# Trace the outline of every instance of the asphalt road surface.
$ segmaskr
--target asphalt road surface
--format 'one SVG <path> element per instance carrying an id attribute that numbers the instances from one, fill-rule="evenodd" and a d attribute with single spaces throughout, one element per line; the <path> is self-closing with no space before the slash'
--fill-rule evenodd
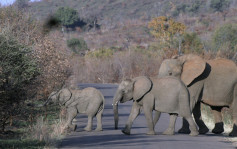
<path id="1" fill-rule="evenodd" d="M 87 123 L 87 119 L 86 115 L 78 115 L 75 122 L 77 125 L 77 130 L 64 138 L 60 144 L 58 148 L 67 149 L 89 148 L 92 149 L 156 149 L 235 149 L 230 143 L 224 141 L 224 135 L 216 135 L 211 133 L 204 135 L 199 135 L 195 137 L 190 136 L 185 134 L 176 134 L 172 136 L 162 135 L 162 132 L 168 127 L 169 119 L 169 115 L 164 113 L 161 116 L 158 123 L 155 128 L 157 135 L 151 136 L 146 135 L 147 129 L 147 125 L 143 111 L 134 122 L 131 131 L 131 135 L 126 135 L 122 134 L 121 129 L 124 127 L 129 115 L 131 109 L 132 101 L 123 104 L 119 103 L 119 129 L 117 130 L 114 129 L 114 124 L 113 111 L 112 104 L 113 96 L 117 88 L 117 85 L 107 84 L 79 84 L 80 88 L 94 87 L 100 90 L 103 94 L 105 98 L 106 102 L 102 120 L 103 128 L 103 132 L 95 132 L 97 131 L 87 132 L 83 131 L 83 129 Z M 181 118 L 179 117 L 176 122 L 176 133 L 181 126 Z M 94 118 L 93 129 L 97 128 L 96 127 L 96 118 Z"/>

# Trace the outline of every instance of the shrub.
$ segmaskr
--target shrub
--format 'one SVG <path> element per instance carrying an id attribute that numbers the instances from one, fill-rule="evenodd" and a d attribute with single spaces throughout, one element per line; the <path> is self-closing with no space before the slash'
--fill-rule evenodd
<path id="1" fill-rule="evenodd" d="M 5 92 L 0 92 L 0 94 L 5 94 L 4 96 L 0 96 L 1 101 L 6 101 L 0 103 L 2 106 L 8 107 L 7 103 L 10 98 L 16 101 L 23 101 L 26 99 L 32 101 L 32 100 L 47 99 L 48 95 L 56 88 L 60 87 L 64 84 L 70 73 L 70 67 L 68 59 L 66 57 L 67 55 L 65 50 L 66 48 L 62 41 L 62 36 L 60 32 L 50 32 L 47 34 L 43 34 L 43 25 L 36 21 L 32 20 L 29 14 L 23 12 L 15 9 L 14 7 L 5 7 L 0 9 L 0 24 L 1 28 L 0 33 L 4 38 L 9 44 L 9 48 L 14 48 L 11 50 L 7 50 L 6 54 L 9 54 L 14 57 L 9 65 L 13 67 L 10 69 L 5 66 L 1 66 L 0 69 L 1 74 L 0 85 L 1 86 L 7 83 L 14 86 L 18 83 L 23 83 L 24 86 L 16 86 L 16 89 L 12 90 L 9 89 L 11 92 L 10 96 L 6 95 Z M 12 110 L 10 109 L 18 110 L 18 108 L 21 104 L 14 103 L 7 109 Z M 17 112 L 13 112 L 11 113 L 16 114 L 20 117 L 24 117 L 23 116 L 22 110 Z M 5 58 L 7 57 L 1 56 L 0 59 L 4 62 L 0 64 L 6 64 Z M 11 81 L 6 82 L 7 80 L 3 77 L 7 77 L 8 74 L 11 78 Z M 6 71 L 10 71 L 6 73 L 13 71 L 17 73 L 7 74 L 2 75 Z M 7 89 L 11 86 L 5 85 L 3 89 Z M 0 42 L 5 43 L 5 40 L 1 40 Z M 24 65 L 20 63 L 20 62 L 27 63 Z M 1 51 L 1 55 L 6 53 Z M 5 109 L 0 108 L 1 111 L 4 111 Z M 6 50 L 6 48 L 0 49 L 0 50 Z M 38 74 L 36 70 L 40 70 Z M 12 115 L 8 113 L 8 117 Z M 22 67 L 25 70 L 21 70 Z"/>
<path id="2" fill-rule="evenodd" d="M 237 50 L 237 25 L 231 24 L 226 24 L 216 29 L 212 36 L 213 41 L 215 45 L 216 50 L 220 50 L 235 51 Z"/>
<path id="3" fill-rule="evenodd" d="M 59 20 L 61 21 L 62 25 L 67 26 L 69 26 L 75 24 L 79 19 L 78 12 L 75 10 L 71 8 L 67 7 L 60 7 L 60 9 L 59 7 L 55 13 L 55 17 Z"/>
<path id="4" fill-rule="evenodd" d="M 173 39 L 176 35 L 180 35 L 184 34 L 186 27 L 185 25 L 179 22 L 174 21 L 172 18 L 168 18 L 164 16 L 163 16 L 152 19 L 148 24 L 148 28 L 149 28 L 152 35 L 158 39 L 160 39 L 162 41 L 168 41 L 173 40 Z"/>
<path id="5" fill-rule="evenodd" d="M 112 49 L 108 48 L 103 48 L 93 51 L 88 52 L 86 56 L 88 57 L 95 58 L 108 58 L 112 56 L 114 52 Z"/>
<path id="6" fill-rule="evenodd" d="M 230 0 L 211 0 L 210 5 L 211 8 L 215 11 L 223 12 L 225 9 L 229 8 L 230 2 Z"/>
<path id="7" fill-rule="evenodd" d="M 35 79 L 38 74 L 38 68 L 35 60 L 33 60 L 31 56 L 32 52 L 28 47 L 22 44 L 18 43 L 10 33 L 8 35 L 0 33 L 0 70 L 1 68 L 0 77 L 0 114 L 0 131 L 4 131 L 6 122 L 10 116 L 16 115 L 18 113 L 17 110 L 19 110 L 19 104 L 21 101 L 26 99 L 26 91 L 28 90 L 28 86 L 33 79 Z"/>
<path id="8" fill-rule="evenodd" d="M 67 40 L 67 45 L 71 50 L 77 54 L 82 54 L 80 53 L 86 50 L 88 50 L 87 44 L 86 44 L 85 40 L 81 38 L 82 39 L 73 38 L 69 40 Z"/>
<path id="9" fill-rule="evenodd" d="M 183 38 L 182 47 L 184 53 L 200 53 L 202 52 L 204 48 L 200 38 L 198 37 L 197 33 L 193 32 L 194 33 L 185 33 Z"/>

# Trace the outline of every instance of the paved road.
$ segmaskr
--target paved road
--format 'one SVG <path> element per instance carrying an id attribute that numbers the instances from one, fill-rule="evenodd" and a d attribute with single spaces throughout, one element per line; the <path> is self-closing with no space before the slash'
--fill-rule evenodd
<path id="1" fill-rule="evenodd" d="M 123 104 L 119 104 L 119 129 L 114 131 L 114 123 L 112 106 L 112 102 L 113 96 L 117 88 L 117 85 L 105 84 L 80 84 L 80 88 L 90 87 L 94 87 L 98 89 L 102 92 L 105 97 L 106 103 L 104 112 L 103 123 L 103 132 L 97 132 L 94 131 L 90 132 L 86 132 L 82 130 L 86 125 L 87 121 L 87 117 L 84 115 L 79 115 L 76 119 L 76 123 L 78 126 L 77 130 L 69 135 L 64 139 L 62 141 L 59 148 L 66 149 L 90 148 L 91 149 L 155 149 L 208 149 L 233 149 L 231 143 L 225 142 L 223 140 L 223 135 L 206 134 L 208 135 L 201 135 L 194 137 L 187 135 L 180 134 L 176 134 L 172 136 L 161 135 L 164 130 L 168 127 L 169 118 L 169 114 L 162 114 L 160 119 L 155 129 L 158 135 L 152 136 L 145 135 L 147 130 L 145 118 L 143 113 L 140 115 L 138 117 L 134 122 L 130 136 L 125 135 L 121 133 L 121 130 L 124 126 L 128 118 L 131 107 L 132 102 L 128 102 Z M 178 118 L 176 125 L 176 132 L 180 128 L 181 124 L 181 118 Z M 93 129 L 95 129 L 96 125 L 96 119 L 94 119 Z"/>

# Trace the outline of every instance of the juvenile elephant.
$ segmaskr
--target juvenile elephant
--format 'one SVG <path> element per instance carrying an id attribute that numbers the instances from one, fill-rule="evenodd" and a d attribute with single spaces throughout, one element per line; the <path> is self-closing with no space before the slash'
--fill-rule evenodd
<path id="1" fill-rule="evenodd" d="M 169 127 L 163 134 L 171 135 L 174 134 L 175 121 L 178 115 L 183 117 L 187 120 L 190 125 L 191 132 L 190 135 L 199 135 L 195 124 L 192 118 L 191 114 L 189 98 L 189 94 L 187 89 L 183 83 L 178 79 L 174 77 L 155 78 L 151 80 L 149 77 L 141 76 L 133 79 L 129 79 L 122 81 L 117 90 L 113 100 L 114 115 L 115 123 L 115 129 L 118 125 L 118 102 L 123 103 L 130 100 L 134 101 L 128 120 L 125 127 L 122 131 L 125 134 L 129 135 L 132 124 L 135 119 L 140 113 L 141 108 L 143 108 L 147 122 L 149 130 L 147 134 L 151 135 L 155 135 L 154 125 L 158 120 L 161 112 L 170 113 L 170 122 Z M 153 123 L 152 112 L 155 109 L 157 116 Z"/>
<path id="2" fill-rule="evenodd" d="M 66 119 L 67 117 L 66 127 L 64 128 L 69 128 L 74 130 L 75 132 L 76 127 L 77 126 L 72 124 L 72 120 L 75 118 L 78 113 L 83 113 L 88 115 L 88 123 L 84 130 L 89 131 L 93 130 L 92 129 L 92 125 L 93 119 L 96 115 L 97 121 L 97 126 L 96 131 L 102 131 L 102 115 L 104 108 L 105 101 L 104 97 L 100 91 L 94 88 L 90 87 L 89 87 L 82 90 L 76 89 L 74 90 L 66 88 L 60 90 L 56 92 L 52 92 L 48 98 L 48 99 L 45 104 L 46 104 L 51 100 L 54 102 L 58 102 L 61 106 L 65 106 L 67 110 Z"/>
<path id="3" fill-rule="evenodd" d="M 159 71 L 159 76 L 174 76 L 180 78 L 185 83 L 188 88 L 190 95 L 190 100 L 195 106 L 193 112 L 195 120 L 199 127 L 199 133 L 204 134 L 208 132 L 209 130 L 201 119 L 200 102 L 202 102 L 210 106 L 214 115 L 215 121 L 215 126 L 212 132 L 215 133 L 221 133 L 224 131 L 222 118 L 221 111 L 222 107 L 230 107 L 232 114 L 234 124 L 232 132 L 228 135 L 233 136 L 237 136 L 237 69 L 236 65 L 233 61 L 221 58 L 205 61 L 200 57 L 196 55 L 189 54 L 170 59 L 164 60 L 161 65 Z M 183 123 L 183 127 L 178 131 L 181 133 L 188 133 L 189 131 L 187 122 L 184 119 Z"/>

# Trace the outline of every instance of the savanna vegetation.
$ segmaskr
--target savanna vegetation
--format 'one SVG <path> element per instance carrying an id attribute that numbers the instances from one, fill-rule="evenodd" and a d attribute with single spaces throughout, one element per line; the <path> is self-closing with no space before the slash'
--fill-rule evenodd
<path id="1" fill-rule="evenodd" d="M 63 121 L 60 117 L 59 107 L 43 108 L 37 108 L 33 106 L 44 101 L 50 92 L 65 85 L 71 87 L 77 87 L 77 83 L 115 83 L 120 82 L 123 78 L 134 77 L 142 75 L 156 76 L 160 65 L 163 59 L 179 54 L 195 53 L 207 59 L 218 57 L 225 57 L 237 62 L 237 2 L 233 0 L 183 0 L 179 1 L 173 0 L 169 1 L 145 0 L 78 0 L 43 0 L 33 3 L 28 0 L 17 0 L 12 6 L 0 8 L 0 84 L 0 114 L 0 128 L 1 132 L 0 147 L 6 147 L 13 148 L 12 144 L 19 147 L 31 145 L 40 147 L 51 145 L 55 137 L 60 135 Z M 6 142 L 5 138 L 12 138 L 10 142 Z M 228 119 L 225 123 L 232 123 Z"/>

